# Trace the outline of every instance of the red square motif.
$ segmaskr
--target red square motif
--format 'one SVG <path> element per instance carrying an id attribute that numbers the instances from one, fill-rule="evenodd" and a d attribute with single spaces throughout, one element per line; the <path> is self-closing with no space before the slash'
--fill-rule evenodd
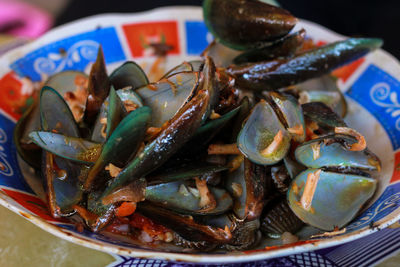
<path id="1" fill-rule="evenodd" d="M 395 155 L 395 160 L 393 174 L 390 183 L 393 183 L 400 180 L 400 152 L 397 152 Z"/>
<path id="2" fill-rule="evenodd" d="M 56 219 L 51 216 L 48 210 L 46 203 L 43 202 L 40 198 L 27 194 L 11 190 L 6 189 L 2 189 L 5 193 L 17 202 L 22 206 L 34 214 L 48 221 L 57 222 L 64 222 L 62 223 L 68 222 L 64 219 Z"/>
<path id="3" fill-rule="evenodd" d="M 157 51 L 154 51 L 154 45 L 165 45 L 170 47 L 167 54 L 180 54 L 180 49 L 178 33 L 178 26 L 176 21 L 164 21 L 162 22 L 155 22 L 141 23 L 127 24 L 122 26 L 124 32 L 132 55 L 134 57 L 142 57 L 155 55 Z"/>
<path id="4" fill-rule="evenodd" d="M 14 72 L 9 72 L 0 79 L 0 108 L 6 112 L 10 116 L 17 120 L 20 118 L 26 108 L 29 104 L 33 103 L 35 97 L 34 93 L 31 89 L 24 92 L 24 85 L 22 81 L 17 78 Z"/>

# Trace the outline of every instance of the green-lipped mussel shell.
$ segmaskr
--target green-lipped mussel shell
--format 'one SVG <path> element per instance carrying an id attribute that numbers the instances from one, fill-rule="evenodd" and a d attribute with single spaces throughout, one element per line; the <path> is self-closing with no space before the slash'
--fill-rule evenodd
<path id="1" fill-rule="evenodd" d="M 347 126 L 343 119 L 337 114 L 329 107 L 325 104 L 321 102 L 312 102 L 306 103 L 301 105 L 303 112 L 305 118 L 316 123 L 321 127 L 326 128 L 328 134 L 334 132 L 334 127 L 347 127 Z"/>
<path id="2" fill-rule="evenodd" d="M 204 175 L 223 171 L 229 169 L 229 167 L 221 165 L 218 165 L 206 162 L 201 163 L 194 163 L 186 165 L 180 167 L 163 168 L 163 169 L 149 175 L 146 179 L 149 184 L 155 184 L 171 182 L 178 181 L 186 180 L 192 178 Z"/>
<path id="3" fill-rule="evenodd" d="M 170 229 L 174 231 L 184 238 L 189 241 L 204 241 L 212 243 L 222 244 L 227 243 L 232 239 L 232 235 L 224 231 L 223 228 L 216 227 L 206 224 L 201 223 L 199 220 L 192 216 L 182 215 L 170 210 L 155 206 L 150 203 L 146 202 L 140 202 L 137 207 L 138 212 L 151 219 L 157 223 L 161 224 Z"/>
<path id="4" fill-rule="evenodd" d="M 382 46 L 382 40 L 374 38 L 349 38 L 349 39 L 329 44 L 325 46 L 305 51 L 292 58 L 286 59 L 277 59 L 255 63 L 250 63 L 237 66 L 233 65 L 227 68 L 227 73 L 234 77 L 236 86 L 250 90 L 262 91 L 265 90 L 273 90 L 297 84 L 310 79 L 315 78 L 328 73 L 337 68 L 353 61 Z"/>
<path id="5" fill-rule="evenodd" d="M 168 71 L 160 80 L 160 81 L 164 79 L 179 73 L 182 72 L 196 72 L 200 71 L 200 69 L 204 62 L 200 60 L 194 60 L 192 61 L 185 61 Z"/>
<path id="6" fill-rule="evenodd" d="M 145 106 L 137 109 L 129 113 L 119 124 L 104 145 L 102 149 L 99 157 L 94 165 L 89 172 L 87 180 L 85 183 L 85 188 L 88 189 L 91 185 L 97 174 L 98 174 L 110 163 L 122 168 L 132 157 L 136 152 L 144 138 L 151 116 L 151 111 L 149 107 Z"/>
<path id="7" fill-rule="evenodd" d="M 263 61 L 272 60 L 276 58 L 286 58 L 294 56 L 297 52 L 302 46 L 306 33 L 304 29 L 289 35 L 283 37 L 270 45 L 265 47 L 244 52 L 235 58 L 234 61 L 235 64 L 240 64 L 252 62 L 258 62 Z"/>
<path id="8" fill-rule="evenodd" d="M 144 105 L 149 106 L 152 110 L 152 117 L 151 126 L 156 127 L 160 127 L 174 116 L 180 108 L 188 102 L 193 95 L 197 87 L 199 74 L 196 72 L 182 72 L 168 77 L 168 80 L 164 80 L 139 88 L 135 91 L 143 100 Z"/>
<path id="9" fill-rule="evenodd" d="M 325 75 L 320 77 L 306 81 L 295 86 L 298 90 L 306 92 L 306 100 L 309 102 L 321 102 L 325 104 L 334 110 L 338 114 L 342 117 L 345 117 L 347 110 L 347 104 L 345 99 L 337 84 L 338 79 L 331 75 Z"/>
<path id="10" fill-rule="evenodd" d="M 33 131 L 37 131 L 41 129 L 40 122 L 40 109 L 38 103 L 34 103 L 29 107 L 18 121 L 15 127 L 13 134 L 13 140 L 16 147 L 18 153 L 25 162 L 36 169 L 40 169 L 41 163 L 41 158 L 39 155 L 41 150 L 35 145 L 34 145 L 29 137 L 29 133 Z"/>
<path id="11" fill-rule="evenodd" d="M 89 95 L 87 99 L 85 113 L 84 118 L 87 123 L 92 124 L 94 121 L 100 109 L 102 104 L 109 94 L 110 86 L 111 84 L 107 72 L 103 51 L 101 45 L 99 47 L 96 60 L 92 66 L 91 69 L 88 80 L 88 91 Z"/>
<path id="12" fill-rule="evenodd" d="M 268 192 L 269 188 L 266 187 L 266 181 L 267 179 L 265 167 L 251 162 L 246 158 L 240 167 L 232 173 L 229 173 L 225 183 L 225 186 L 230 193 L 234 196 L 235 201 L 233 211 L 240 220 L 245 220 L 249 221 L 258 219 L 261 214 L 264 204 L 264 197 Z"/>
<path id="13" fill-rule="evenodd" d="M 155 170 L 173 156 L 195 133 L 202 123 L 203 118 L 210 106 L 210 92 L 207 90 L 201 90 L 200 88 L 197 95 L 193 97 L 191 101 L 185 105 L 178 112 L 170 121 L 169 123 L 154 140 L 146 145 L 143 151 L 135 158 L 111 181 L 103 194 L 103 198 L 111 193 L 111 192 L 128 184 L 132 181 L 140 178 Z"/>
<path id="14" fill-rule="evenodd" d="M 79 131 L 73 116 L 67 104 L 59 93 L 53 89 L 46 86 L 42 88 L 40 95 L 40 108 L 41 126 L 43 130 L 48 131 L 55 131 L 62 134 L 72 137 L 79 137 Z"/>
<path id="15" fill-rule="evenodd" d="M 205 146 L 232 120 L 239 111 L 240 107 L 238 107 L 216 119 L 208 121 L 198 129 L 194 135 L 191 140 L 186 143 L 177 154 L 178 158 L 180 156 L 182 157 L 190 155 L 192 156 L 200 153 L 205 150 Z"/>
<path id="16" fill-rule="evenodd" d="M 48 152 L 43 154 L 42 173 L 44 177 L 44 181 L 46 185 L 50 209 L 53 216 L 57 217 L 65 215 L 69 215 L 73 211 L 72 206 L 76 204 L 81 200 L 83 191 L 81 185 L 80 177 L 86 167 L 71 162 L 63 158 L 58 157 Z M 41 125 L 43 130 L 54 132 L 77 138 L 79 137 L 79 131 L 73 116 L 67 104 L 58 92 L 46 86 L 42 88 L 40 95 L 40 109 Z"/>
<path id="17" fill-rule="evenodd" d="M 68 92 L 72 92 L 76 91 L 77 87 L 76 80 L 80 78 L 81 77 L 85 79 L 89 78 L 88 77 L 85 73 L 78 71 L 68 70 L 53 75 L 49 77 L 49 79 L 45 82 L 45 86 L 48 86 L 55 89 L 61 96 L 65 96 L 63 95 Z"/>
<path id="18" fill-rule="evenodd" d="M 70 137 L 50 132 L 39 131 L 35 131 L 30 133 L 30 137 L 34 143 L 43 149 L 65 159 L 74 161 L 78 163 L 89 164 L 93 164 L 97 159 L 100 153 L 101 149 L 101 144 L 94 143 L 81 138 L 74 137 Z"/>
<path id="19" fill-rule="evenodd" d="M 80 179 L 81 175 L 84 170 L 81 166 L 72 162 L 56 156 L 48 152 L 42 154 L 43 161 L 42 164 L 42 173 L 47 194 L 49 208 L 53 217 L 68 216 L 74 213 L 73 206 L 81 201 L 83 192 Z"/>
<path id="20" fill-rule="evenodd" d="M 106 140 L 110 137 L 112 133 L 122 120 L 125 116 L 127 112 L 126 112 L 125 108 L 121 99 L 117 94 L 112 85 L 111 87 L 109 97 L 109 106 L 107 115 L 106 134 Z"/>
<path id="21" fill-rule="evenodd" d="M 215 37 L 220 42 L 234 49 L 243 50 L 260 47 L 266 42 L 275 40 L 287 34 L 297 23 L 297 19 L 291 15 L 288 11 L 259 1 L 251 0 L 244 1 L 242 0 L 233 0 L 229 1 L 223 0 L 205 0 L 203 3 L 203 16 L 208 29 Z M 229 13 L 229 16 L 224 15 Z"/>
<path id="22" fill-rule="evenodd" d="M 297 176 L 290 187 L 287 195 L 290 207 L 295 214 L 304 222 L 317 228 L 328 231 L 332 231 L 337 227 L 341 228 L 350 222 L 357 214 L 365 203 L 374 193 L 377 185 L 377 181 L 363 176 L 339 173 L 321 171 L 315 192 L 313 196 L 310 210 L 305 210 L 301 205 L 300 200 L 302 196 L 306 182 L 308 174 L 315 173 L 318 169 L 308 169 Z"/>
<path id="23" fill-rule="evenodd" d="M 107 138 L 103 135 L 102 130 L 104 126 L 105 125 L 101 123 L 101 120 L 107 118 L 107 122 L 108 121 L 108 117 L 110 102 L 110 97 L 108 97 L 103 103 L 96 121 L 93 127 L 93 129 L 91 139 L 92 141 L 100 143 L 104 143 L 106 139 Z M 122 102 L 129 101 L 133 103 L 138 107 L 142 107 L 143 105 L 142 101 L 140 98 L 132 89 L 128 88 L 124 88 L 116 91 L 116 92 L 118 96 Z M 107 132 L 106 135 L 107 137 Z"/>
<path id="24" fill-rule="evenodd" d="M 196 189 L 194 188 L 186 181 L 178 181 L 176 182 L 164 183 L 156 185 L 147 186 L 145 198 L 150 201 L 169 209 L 182 213 L 197 215 L 202 215 L 221 214 L 229 210 L 233 204 L 233 200 L 227 191 L 219 188 L 209 186 L 209 190 L 216 200 L 217 206 L 213 209 L 203 209 L 200 205 L 200 196 L 193 194 L 190 188 Z"/>
<path id="25" fill-rule="evenodd" d="M 290 95 L 277 93 L 278 92 L 271 92 L 270 95 L 275 104 L 277 105 L 283 117 L 284 123 L 286 123 L 288 128 L 292 128 L 294 129 L 298 128 L 299 132 L 298 134 L 291 133 L 293 139 L 299 142 L 304 142 L 306 135 L 306 129 L 303 114 L 301 107 L 298 102 L 297 99 Z"/>
<path id="26" fill-rule="evenodd" d="M 87 225 L 92 231 L 97 232 L 103 228 L 108 224 L 109 224 L 114 217 L 114 211 L 116 207 L 116 205 L 115 204 L 111 204 L 105 205 L 100 201 L 101 192 L 97 191 L 93 191 L 88 194 L 87 201 L 87 210 L 92 213 L 98 216 L 96 220 L 90 221 L 92 220 L 87 220 L 86 223 Z"/>
<path id="27" fill-rule="evenodd" d="M 339 142 L 330 142 L 325 145 L 323 137 L 318 139 L 315 139 L 298 146 L 295 151 L 295 156 L 298 162 L 310 168 L 334 167 L 349 168 L 356 168 L 364 170 L 377 170 L 381 169 L 381 164 L 378 157 L 366 150 L 362 151 L 349 151 Z M 319 149 L 319 156 L 314 159 L 314 150 Z"/>
<path id="28" fill-rule="evenodd" d="M 254 163 L 262 165 L 272 165 L 280 161 L 287 153 L 289 149 L 291 137 L 281 122 L 271 106 L 266 101 L 261 101 L 254 107 L 242 128 L 238 136 L 237 143 L 239 150 Z M 283 136 L 281 141 L 275 150 L 269 155 L 265 156 L 261 154 L 261 151 L 269 146 L 273 142 L 275 135 L 277 135 L 280 130 Z"/>
<path id="29" fill-rule="evenodd" d="M 117 90 L 127 87 L 131 87 L 131 89 L 135 89 L 147 85 L 149 82 L 148 78 L 142 68 L 136 63 L 132 61 L 127 61 L 116 69 L 111 73 L 109 78 L 111 83 Z"/>

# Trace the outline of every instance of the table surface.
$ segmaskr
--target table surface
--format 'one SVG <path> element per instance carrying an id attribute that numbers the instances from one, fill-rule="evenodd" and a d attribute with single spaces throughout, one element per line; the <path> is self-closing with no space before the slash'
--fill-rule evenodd
<path id="1" fill-rule="evenodd" d="M 20 216 L 1 206 L 0 207 L 0 266 L 69 266 L 105 266 L 115 261 L 112 255 L 74 244 L 52 235 L 36 226 Z M 385 267 L 395 267 L 399 266 L 400 260 L 400 252 L 376 266 Z"/>

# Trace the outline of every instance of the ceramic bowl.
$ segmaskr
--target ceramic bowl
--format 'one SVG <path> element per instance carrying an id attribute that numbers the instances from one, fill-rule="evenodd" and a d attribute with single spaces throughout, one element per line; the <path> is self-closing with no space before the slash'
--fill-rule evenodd
<path id="1" fill-rule="evenodd" d="M 400 145 L 400 63 L 393 57 L 381 49 L 334 72 L 339 80 L 339 87 L 345 93 L 349 106 L 348 114 L 346 120 L 351 126 L 364 134 L 371 149 L 381 158 L 383 165 L 382 171 L 378 176 L 380 187 L 368 206 L 360 215 L 347 226 L 346 233 L 329 238 L 315 239 L 284 246 L 265 248 L 268 243 L 265 239 L 257 250 L 242 252 L 218 252 L 194 254 L 184 253 L 179 250 L 167 253 L 163 247 L 146 247 L 110 236 L 92 233 L 88 231 L 80 232 L 67 221 L 53 219 L 48 213 L 40 181 L 32 173 L 17 156 L 12 137 L 13 130 L 16 122 L 21 115 L 21 110 L 31 99 L 30 82 L 37 82 L 55 73 L 69 69 L 85 71 L 95 59 L 98 46 L 102 45 L 109 72 L 124 61 L 133 59 L 146 68 L 154 58 L 145 43 L 164 41 L 174 47 L 167 56 L 166 69 L 186 60 L 196 59 L 212 38 L 202 21 L 202 13 L 200 8 L 186 7 L 159 8 L 150 12 L 122 15 L 100 15 L 80 20 L 52 30 L 34 42 L 18 48 L 2 56 L 0 62 L 0 204 L 19 214 L 43 229 L 59 237 L 81 245 L 107 252 L 135 257 L 164 259 L 178 261 L 223 263 L 253 261 L 323 248 L 340 244 L 368 235 L 393 223 L 400 219 L 400 156 L 398 152 Z M 306 29 L 309 36 L 320 44 L 343 39 L 340 35 L 313 23 L 301 21 L 298 26 Z"/>

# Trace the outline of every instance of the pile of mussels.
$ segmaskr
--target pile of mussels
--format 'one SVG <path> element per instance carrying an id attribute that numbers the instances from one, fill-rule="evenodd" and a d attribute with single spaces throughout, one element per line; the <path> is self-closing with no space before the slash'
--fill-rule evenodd
<path id="1" fill-rule="evenodd" d="M 203 52 L 203 60 L 182 63 L 169 71 L 158 82 L 150 83 L 141 68 L 133 62 L 126 62 L 108 76 L 101 48 L 89 75 L 75 71 L 66 71 L 50 77 L 41 90 L 38 103 L 30 108 L 17 124 L 14 137 L 20 156 L 41 173 L 47 194 L 49 210 L 54 217 L 78 218 L 92 231 L 111 229 L 116 232 L 138 236 L 145 242 L 169 242 L 191 249 L 208 250 L 218 247 L 233 250 L 248 249 L 258 244 L 262 234 L 276 239 L 286 232 L 294 234 L 306 224 L 325 231 L 339 230 L 352 220 L 375 192 L 377 181 L 365 171 L 380 171 L 380 161 L 367 147 L 364 137 L 341 119 L 346 114 L 346 104 L 330 71 L 361 57 L 383 44 L 379 39 L 352 38 L 320 47 L 310 46 L 304 30 L 290 33 L 298 20 L 287 11 L 255 0 L 205 0 L 203 6 L 205 22 L 216 41 Z"/>

